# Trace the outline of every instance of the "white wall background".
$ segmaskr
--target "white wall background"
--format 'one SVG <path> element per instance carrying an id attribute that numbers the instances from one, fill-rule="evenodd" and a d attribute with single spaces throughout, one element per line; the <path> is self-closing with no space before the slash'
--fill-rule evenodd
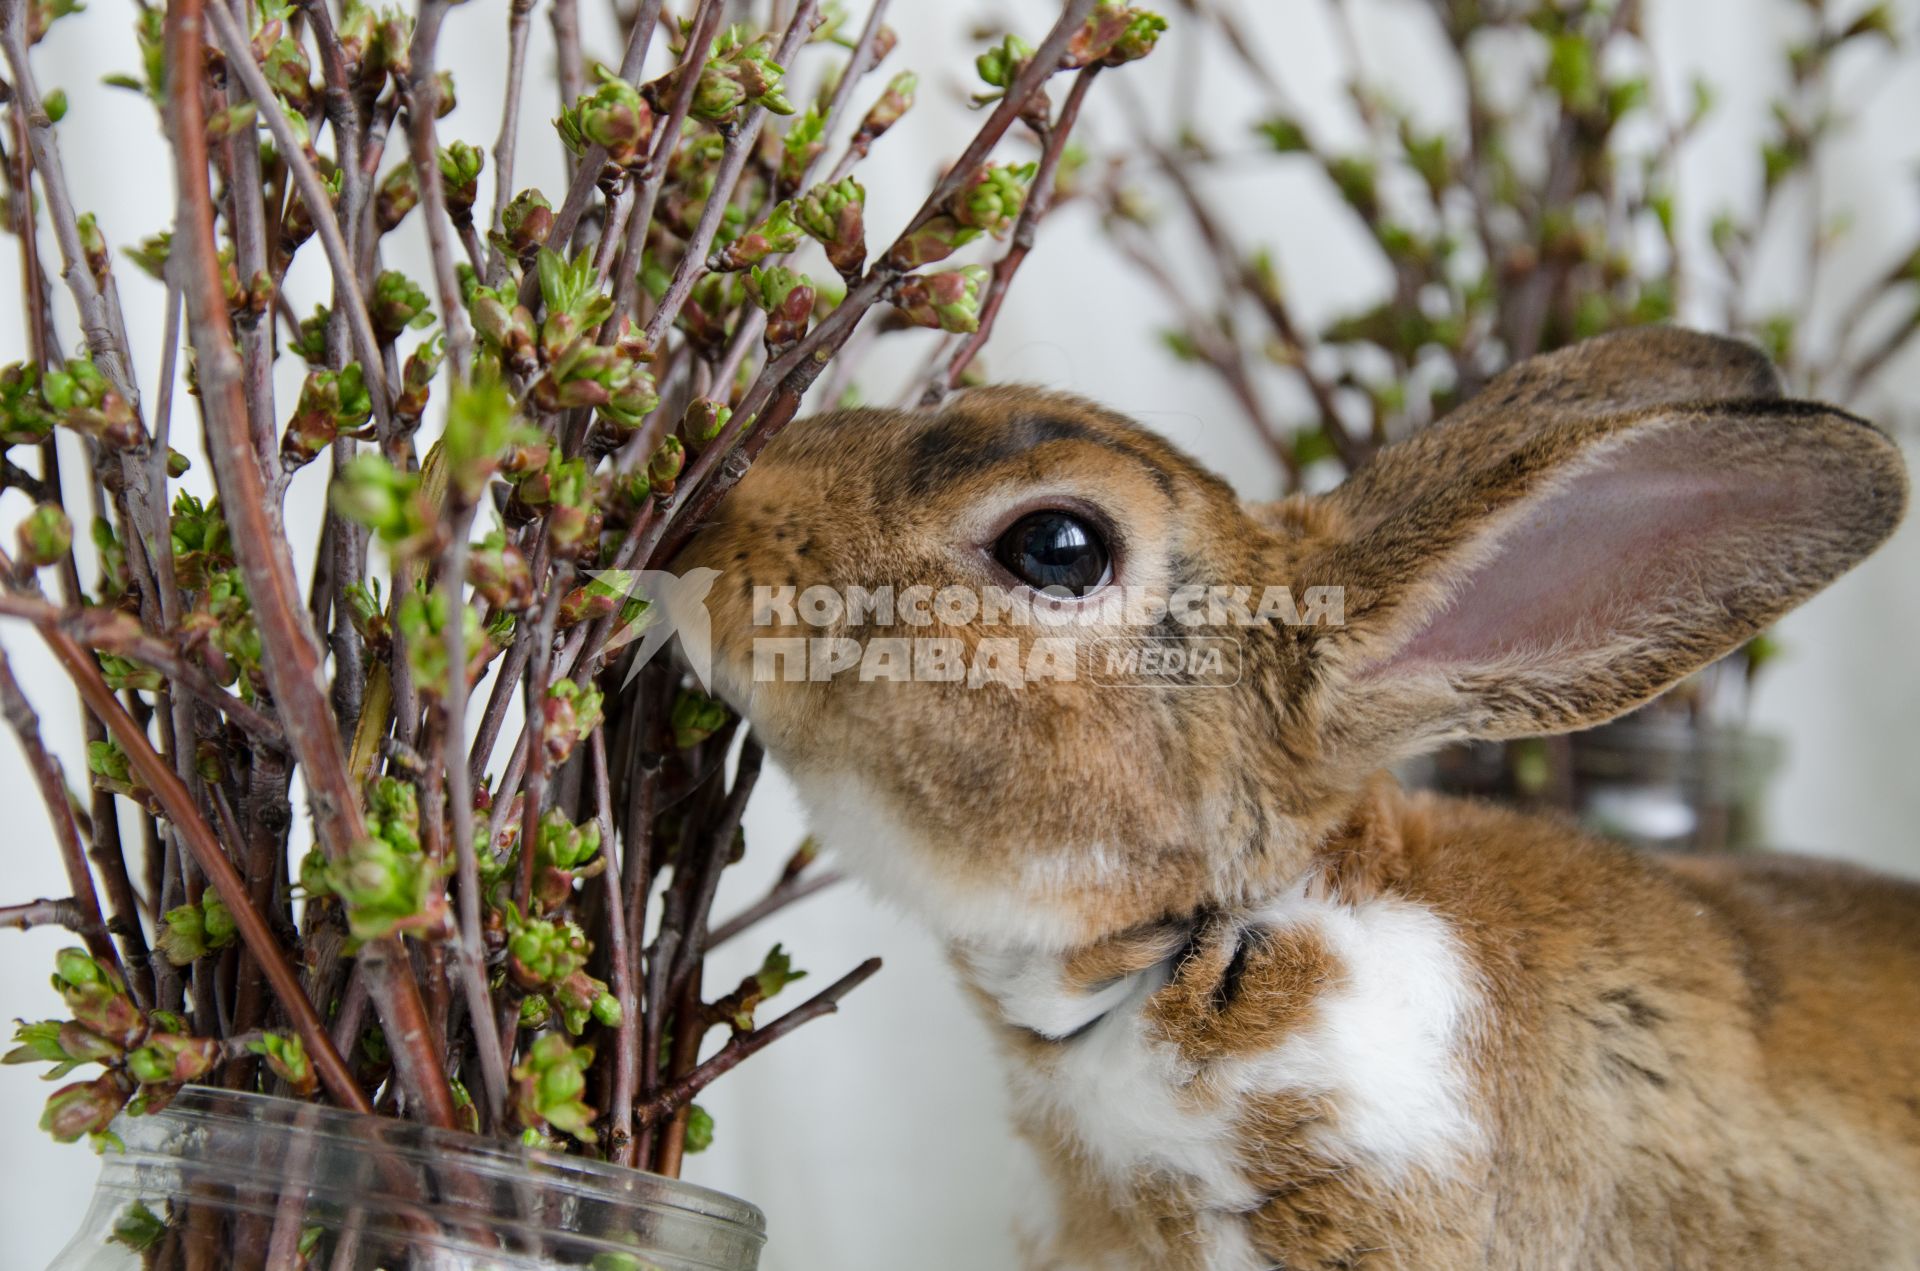
<path id="1" fill-rule="evenodd" d="M 719 1084 L 705 1100 L 719 1122 L 716 1148 L 690 1162 L 689 1177 L 757 1200 L 770 1215 L 769 1271 L 975 1271 L 1012 1264 L 1007 1225 L 1021 1186 L 992 1053 L 930 940 L 849 887 L 819 897 L 768 927 L 822 983 L 874 952 L 888 965 L 833 1018 L 810 1026 Z M 1790 764 L 1775 789 L 1771 823 L 1781 844 L 1920 874 L 1920 673 L 1910 652 L 1920 620 L 1920 522 L 1872 560 L 1782 626 L 1790 654 L 1765 681 L 1756 708 L 1760 723 L 1791 738 Z M 1272 492 L 1276 475 L 1209 380 L 1164 358 L 1152 333 L 1167 323 L 1149 290 L 1116 268 L 1084 207 L 1069 206 L 1047 222 L 989 352 L 991 373 L 1086 392 L 1162 428 L 1256 497 Z M 75 103 L 61 132 L 80 208 L 96 210 L 111 242 L 125 245 L 168 224 L 173 190 L 150 110 L 131 95 L 97 88 L 100 75 L 137 66 L 128 8 L 97 0 L 92 14 L 63 22 L 37 54 L 42 87 L 65 86 Z M 1719 84 L 1722 104 L 1688 161 L 1681 216 L 1696 237 L 1719 207 L 1744 203 L 1757 187 L 1757 139 L 1779 72 L 1780 13 L 1795 6 L 1751 0 L 1648 0 L 1662 86 L 1680 100 L 1696 72 Z M 1857 316 L 1832 310 L 1920 227 L 1913 171 L 1920 140 L 1920 63 L 1911 62 L 1849 106 L 1864 113 L 1825 173 L 1831 205 L 1851 208 L 1855 231 L 1835 260 L 1835 286 L 1808 297 L 1784 274 L 1774 296 L 1840 332 Z M 881 147 L 868 172 L 870 236 L 879 241 L 917 204 L 935 158 L 957 153 L 977 121 L 954 102 L 975 50 L 968 13 L 1004 16 L 1036 38 L 1052 5 L 904 3 L 893 12 L 902 40 L 894 62 L 924 71 L 922 104 Z M 1305 174 L 1263 159 L 1224 170 L 1211 188 L 1244 238 L 1273 245 L 1297 303 L 1310 321 L 1357 305 L 1377 283 L 1343 211 Z M 0 1266 L 42 1266 L 77 1223 L 96 1165 L 83 1147 L 57 1147 L 32 1128 L 47 1089 L 23 1069 L 0 1070 Z M 1280 72 L 1323 135 L 1341 136 L 1340 81 L 1347 68 L 1319 0 L 1239 0 Z M 1365 71 L 1441 121 L 1458 117 L 1453 85 L 1433 54 L 1427 6 L 1411 0 L 1357 0 Z M 449 20 L 442 62 L 458 71 L 461 105 L 441 134 L 490 144 L 497 124 L 506 0 L 472 0 Z M 1097 87 L 1096 99 L 1129 83 L 1150 102 L 1197 90 L 1199 114 L 1235 145 L 1262 108 L 1257 91 L 1216 53 L 1206 76 L 1183 80 L 1178 22 L 1163 53 Z M 0 783 L 12 830 L 0 850 L 0 904 L 65 893 L 31 785 L 0 742 Z M 747 829 L 757 850 L 730 876 L 717 909 L 724 913 L 758 895 L 803 827 L 777 773 L 756 797 Z M 28 633 L 8 626 L 0 637 L 76 782 L 84 772 L 71 693 Z M 57 1006 L 44 981 L 61 933 L 0 933 L 0 1016 L 41 1017 Z M 158 365 L 160 288 L 122 265 L 119 272 L 147 393 Z M 553 189 L 555 162 L 540 165 L 545 101 L 528 108 L 521 180 Z M 897 385 L 921 363 L 881 344 L 864 382 Z M 1911 357 L 1883 381 L 1889 417 L 1903 416 L 1920 371 Z M 0 361 L 25 352 L 16 305 L 0 303 Z M 295 511 L 313 512 L 321 483 L 312 469 L 294 488 Z M 0 251 L 0 295 L 15 294 L 18 256 Z M 606 15 L 589 4 L 589 35 L 611 54 Z M 1112 114 L 1095 108 L 1090 140 L 1119 138 Z M 545 21 L 536 21 L 533 67 L 550 64 Z M 13 494 L 0 501 L 0 525 L 11 526 L 25 506 Z M 310 279 L 294 281 L 302 309 L 319 297 Z M 1912 1 L 1899 6 L 1906 31 L 1920 18 Z"/>

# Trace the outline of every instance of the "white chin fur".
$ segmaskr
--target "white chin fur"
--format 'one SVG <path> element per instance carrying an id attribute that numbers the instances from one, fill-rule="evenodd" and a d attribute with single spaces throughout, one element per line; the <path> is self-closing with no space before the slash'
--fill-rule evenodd
<path id="1" fill-rule="evenodd" d="M 1058 950 L 1068 948 L 1076 934 L 1070 917 L 1037 901 L 1013 894 L 1010 888 L 971 886 L 938 864 L 943 854 L 964 852 L 964 845 L 925 843 L 882 794 L 855 775 L 788 770 L 808 814 L 809 823 L 821 841 L 880 898 L 912 914 L 944 939 L 971 945 L 1010 946 Z"/>

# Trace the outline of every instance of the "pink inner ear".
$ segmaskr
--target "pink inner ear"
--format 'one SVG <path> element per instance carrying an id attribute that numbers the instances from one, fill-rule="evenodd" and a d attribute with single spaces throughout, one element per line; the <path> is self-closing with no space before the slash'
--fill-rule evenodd
<path id="1" fill-rule="evenodd" d="M 1471 666 L 1511 657 L 1546 658 L 1558 653 L 1582 653 L 1632 640 L 1656 612 L 1692 611 L 1701 625 L 1710 625 L 1717 595 L 1746 581 L 1728 549 L 1807 505 L 1795 483 L 1735 467 L 1713 470 L 1700 465 L 1700 453 L 1667 434 L 1628 444 L 1538 500 L 1502 532 L 1490 557 L 1472 566 L 1447 605 L 1374 673 L 1413 663 Z"/>

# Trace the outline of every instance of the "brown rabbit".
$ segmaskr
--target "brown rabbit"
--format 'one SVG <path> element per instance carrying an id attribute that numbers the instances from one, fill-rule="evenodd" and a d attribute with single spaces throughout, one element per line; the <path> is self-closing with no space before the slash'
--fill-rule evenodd
<path id="1" fill-rule="evenodd" d="M 1251 507 L 1161 439 L 1082 399 L 1020 387 L 969 391 L 936 412 L 846 411 L 800 422 L 775 441 L 679 563 L 724 571 L 709 597 L 716 683 L 793 778 L 825 840 L 884 893 L 931 922 L 1006 1045 L 1018 1119 L 1052 1180 L 1051 1224 L 1029 1233 L 1030 1267 L 1063 1269 L 1920 1268 L 1920 888 L 1827 863 L 1649 858 L 1552 820 L 1401 791 L 1381 769 L 1444 741 L 1564 732 L 1619 716 L 1742 643 L 1873 551 L 1901 518 L 1907 489 L 1897 450 L 1872 427 L 1832 408 L 1781 399 L 1771 366 L 1744 344 L 1654 328 L 1590 342 L 1513 368 L 1445 422 L 1386 451 L 1334 493 Z M 1140 625 L 1107 595 L 1274 586 L 1342 589 L 1307 622 L 1263 609 L 1251 624 L 1206 608 Z M 999 589 L 1032 607 L 1024 625 L 912 598 L 911 588 Z M 1111 655 L 1212 640 L 1235 664 L 1201 674 Z M 808 587 L 863 588 L 861 624 Z M 851 654 L 886 641 L 908 661 Z M 892 587 L 895 611 L 864 602 Z"/>

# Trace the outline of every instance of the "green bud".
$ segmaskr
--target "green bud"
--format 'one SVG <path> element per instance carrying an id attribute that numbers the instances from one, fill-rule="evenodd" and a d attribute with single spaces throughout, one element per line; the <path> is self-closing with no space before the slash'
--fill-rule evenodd
<path id="1" fill-rule="evenodd" d="M 649 462 L 647 473 L 653 492 L 660 496 L 672 496 L 677 478 L 684 466 L 686 452 L 684 445 L 676 435 L 668 434 Z"/>
<path id="2" fill-rule="evenodd" d="M 865 262 L 864 211 L 865 193 L 863 187 L 851 176 L 835 184 L 815 186 L 794 207 L 794 218 L 803 230 L 822 244 L 832 265 L 846 278 L 859 273 Z"/>
<path id="3" fill-rule="evenodd" d="M 317 1087 L 317 1075 L 299 1037 L 294 1035 L 268 1032 L 257 1040 L 248 1043 L 248 1051 L 264 1058 L 270 1071 L 287 1082 L 297 1094 L 303 1097 L 312 1093 Z"/>
<path id="4" fill-rule="evenodd" d="M 522 260 L 546 243 L 552 229 L 553 213 L 547 198 L 537 189 L 528 189 L 517 194 L 501 212 L 501 228 L 490 237 L 494 246 L 510 259 Z"/>
<path id="5" fill-rule="evenodd" d="M 1024 205 L 1028 184 L 1037 172 L 1037 163 L 1023 165 L 989 164 L 981 166 L 947 204 L 950 215 L 960 224 L 998 236 L 1011 227 Z"/>
<path id="6" fill-rule="evenodd" d="M 678 436 L 691 448 L 699 449 L 717 438 L 725 429 L 732 415 L 731 408 L 707 398 L 695 398 L 690 403 L 680 423 Z"/>
<path id="7" fill-rule="evenodd" d="M 1000 92 L 975 96 L 976 102 L 996 100 L 1010 87 L 1027 61 L 1031 59 L 1035 51 L 1032 46 L 1015 35 L 1007 34 L 1001 44 L 976 57 L 975 65 L 980 78 L 987 84 Z"/>
<path id="8" fill-rule="evenodd" d="M 592 144 L 605 148 L 609 161 L 619 166 L 632 166 L 645 157 L 654 125 L 652 110 L 634 87 L 604 67 L 595 69 L 601 80 L 592 93 L 584 95 L 554 121 L 564 143 L 576 155 L 584 153 Z"/>
<path id="9" fill-rule="evenodd" d="M 113 1119 L 125 1104 L 130 1093 L 109 1073 L 90 1081 L 65 1086 L 48 1098 L 39 1127 L 60 1142 L 74 1142 L 84 1136 L 106 1135 Z"/>
<path id="10" fill-rule="evenodd" d="M 26 564 L 36 568 L 52 565 L 64 558 L 71 547 L 73 539 L 72 523 L 63 509 L 58 504 L 45 503 L 37 505 L 17 528 L 20 559 Z"/>
<path id="11" fill-rule="evenodd" d="M 115 1221 L 110 1239 L 137 1253 L 144 1253 L 158 1245 L 167 1233 L 167 1224 L 143 1202 L 135 1200 Z"/>
<path id="12" fill-rule="evenodd" d="M 426 293 L 398 270 L 385 270 L 377 277 L 369 301 L 369 308 L 377 336 L 384 342 L 391 342 L 408 329 L 417 329 L 428 325 L 433 321 Z"/>
<path id="13" fill-rule="evenodd" d="M 55 88 L 43 98 L 42 104 L 50 122 L 57 123 L 63 120 L 68 110 L 68 97 L 64 90 Z"/>
<path id="14" fill-rule="evenodd" d="M 146 1044 L 128 1054 L 126 1062 L 129 1074 L 142 1084 L 175 1085 L 196 1080 L 212 1069 L 219 1055 L 219 1043 L 215 1040 L 165 1033 L 150 1034 Z"/>
<path id="15" fill-rule="evenodd" d="M 804 236 L 802 228 L 793 218 L 793 205 L 783 201 L 775 206 L 767 219 L 743 233 L 714 258 L 713 268 L 725 270 L 734 270 L 763 261 L 770 255 L 786 253 L 798 247 Z"/>
<path id="16" fill-rule="evenodd" d="M 590 683 L 584 689 L 570 679 L 562 678 L 549 687 L 543 706 L 542 739 L 551 763 L 558 765 L 570 756 L 576 744 L 585 741 L 602 724 L 603 698 L 601 691 Z M 573 869 L 573 863 L 559 862 L 561 868 Z M 598 828 L 594 832 L 594 844 L 598 843 Z"/>
<path id="17" fill-rule="evenodd" d="M 591 1046 L 576 1046 L 561 1035 L 550 1034 L 533 1043 L 524 1062 L 512 1069 L 515 1084 L 513 1103 L 516 1116 L 530 1131 L 545 1126 L 569 1134 L 584 1143 L 594 1143 L 596 1136 L 590 1125 L 597 1114 L 579 1097 L 585 1092 L 585 1073 L 591 1066 L 594 1054 Z"/>
<path id="18" fill-rule="evenodd" d="M 694 690 L 686 689 L 678 693 L 672 707 L 670 718 L 674 745 L 681 749 L 691 748 L 716 733 L 727 723 L 729 716 L 728 708 L 721 701 Z"/>
<path id="19" fill-rule="evenodd" d="M 416 171 L 411 162 L 405 162 L 394 168 L 380 183 L 375 195 L 375 213 L 377 226 L 383 234 L 396 227 L 418 203 L 420 195 Z"/>
<path id="20" fill-rule="evenodd" d="M 479 148 L 463 141 L 456 141 L 439 149 L 437 159 L 449 214 L 457 226 L 471 223 L 471 211 L 477 196 L 478 179 L 484 167 L 485 155 Z"/>
<path id="21" fill-rule="evenodd" d="M 788 127 L 781 139 L 781 156 L 776 175 L 776 188 L 783 194 L 790 194 L 798 188 L 807 170 L 825 148 L 826 117 L 819 107 L 810 107 Z"/>
<path id="22" fill-rule="evenodd" d="M 912 276 L 904 280 L 891 301 L 906 319 L 914 324 L 957 333 L 977 331 L 981 300 L 992 276 L 985 266 L 967 265 L 956 269 Z"/>
<path id="23" fill-rule="evenodd" d="M 701 1105 L 691 1104 L 684 1134 L 684 1150 L 690 1154 L 703 1152 L 712 1145 L 714 1133 L 714 1122 L 712 1116 Z"/>

